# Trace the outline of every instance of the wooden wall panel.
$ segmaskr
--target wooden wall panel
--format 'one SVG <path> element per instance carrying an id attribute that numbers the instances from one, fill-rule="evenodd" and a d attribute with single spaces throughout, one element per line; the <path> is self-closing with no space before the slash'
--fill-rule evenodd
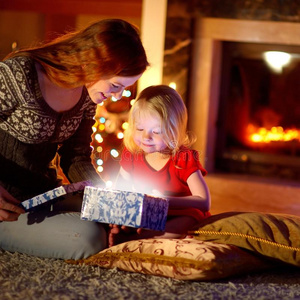
<path id="1" fill-rule="evenodd" d="M 120 18 L 125 17 L 139 18 L 141 16 L 142 4 L 142 0 L 84 0 L 86 1 L 80 0 L 11 0 L 7 1 L 0 1 L 0 10 L 30 11 L 32 11 L 47 14 L 74 15 L 84 14 L 107 15 L 114 15 L 120 17 Z"/>

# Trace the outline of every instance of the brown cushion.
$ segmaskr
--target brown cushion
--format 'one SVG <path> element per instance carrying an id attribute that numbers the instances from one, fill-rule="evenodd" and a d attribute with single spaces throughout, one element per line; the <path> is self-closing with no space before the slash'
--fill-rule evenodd
<path id="1" fill-rule="evenodd" d="M 270 264 L 259 257 L 237 247 L 228 245 L 201 241 L 191 238 L 184 239 L 144 239 L 126 242 L 101 251 L 101 252 L 86 259 L 75 261 L 67 261 L 71 263 L 94 265 L 106 268 L 112 268 L 116 267 L 122 270 L 141 273 L 168 277 L 185 280 L 212 280 L 262 269 L 271 268 Z"/>
<path id="2" fill-rule="evenodd" d="M 246 249 L 283 262 L 298 266 L 300 266 L 300 217 L 291 215 L 251 212 L 230 212 L 212 216 L 200 223 L 196 230 L 191 232 L 198 240 L 215 242 L 233 245 Z"/>

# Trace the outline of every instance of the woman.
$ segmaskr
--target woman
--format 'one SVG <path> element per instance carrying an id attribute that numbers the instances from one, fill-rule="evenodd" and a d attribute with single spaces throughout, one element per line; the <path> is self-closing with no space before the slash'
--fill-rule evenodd
<path id="1" fill-rule="evenodd" d="M 31 213 L 26 213 L 19 206 L 20 202 L 61 185 L 61 181 L 58 177 L 54 158 L 58 156 L 63 172 L 71 183 L 88 180 L 96 186 L 103 186 L 103 182 L 95 170 L 90 159 L 91 151 L 90 145 L 96 105 L 111 96 L 121 98 L 124 88 L 133 84 L 138 80 L 149 64 L 137 30 L 134 26 L 125 21 L 117 19 L 107 19 L 93 24 L 81 31 L 69 33 L 47 44 L 9 54 L 0 65 L 0 191 L 0 248 L 10 251 L 17 251 L 38 256 L 68 259 L 76 259 L 89 256 L 105 248 L 107 242 L 106 233 L 101 224 L 80 220 L 79 214 L 73 211 L 80 211 L 82 198 L 77 195 L 72 195 L 52 206 L 51 210 L 44 208 Z"/>

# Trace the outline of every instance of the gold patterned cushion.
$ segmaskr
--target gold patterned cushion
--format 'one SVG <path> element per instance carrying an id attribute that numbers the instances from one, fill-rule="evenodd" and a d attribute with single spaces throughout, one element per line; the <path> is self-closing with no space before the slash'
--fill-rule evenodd
<path id="1" fill-rule="evenodd" d="M 216 242 L 223 244 L 228 244 L 237 246 L 285 263 L 300 266 L 300 217 L 292 215 L 264 213 L 252 212 L 230 212 L 212 216 L 202 221 L 195 231 L 191 232 L 197 240 Z"/>
<path id="2" fill-rule="evenodd" d="M 144 239 L 126 242 L 104 250 L 86 259 L 75 261 L 67 261 L 70 263 L 94 265 L 106 268 L 117 268 L 121 270 L 161 276 L 184 280 L 212 280 L 257 270 L 269 268 L 271 265 L 263 259 L 237 247 L 228 245 L 201 241 L 191 238 L 184 239 Z"/>

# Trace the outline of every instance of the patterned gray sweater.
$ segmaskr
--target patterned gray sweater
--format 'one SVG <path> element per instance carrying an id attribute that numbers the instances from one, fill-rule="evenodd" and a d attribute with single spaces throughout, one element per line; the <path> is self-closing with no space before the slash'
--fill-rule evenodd
<path id="1" fill-rule="evenodd" d="M 102 181 L 91 163 L 91 138 L 96 106 L 91 100 L 85 87 L 80 100 L 74 108 L 66 112 L 60 113 L 53 110 L 44 100 L 39 86 L 37 73 L 33 59 L 25 57 L 16 57 L 0 63 L 0 184 L 19 200 L 23 200 L 46 191 L 55 187 L 60 183 L 53 160 L 58 152 L 60 159 L 60 165 L 70 182 L 76 182 L 84 180 L 91 180 L 95 184 L 101 184 Z"/>

